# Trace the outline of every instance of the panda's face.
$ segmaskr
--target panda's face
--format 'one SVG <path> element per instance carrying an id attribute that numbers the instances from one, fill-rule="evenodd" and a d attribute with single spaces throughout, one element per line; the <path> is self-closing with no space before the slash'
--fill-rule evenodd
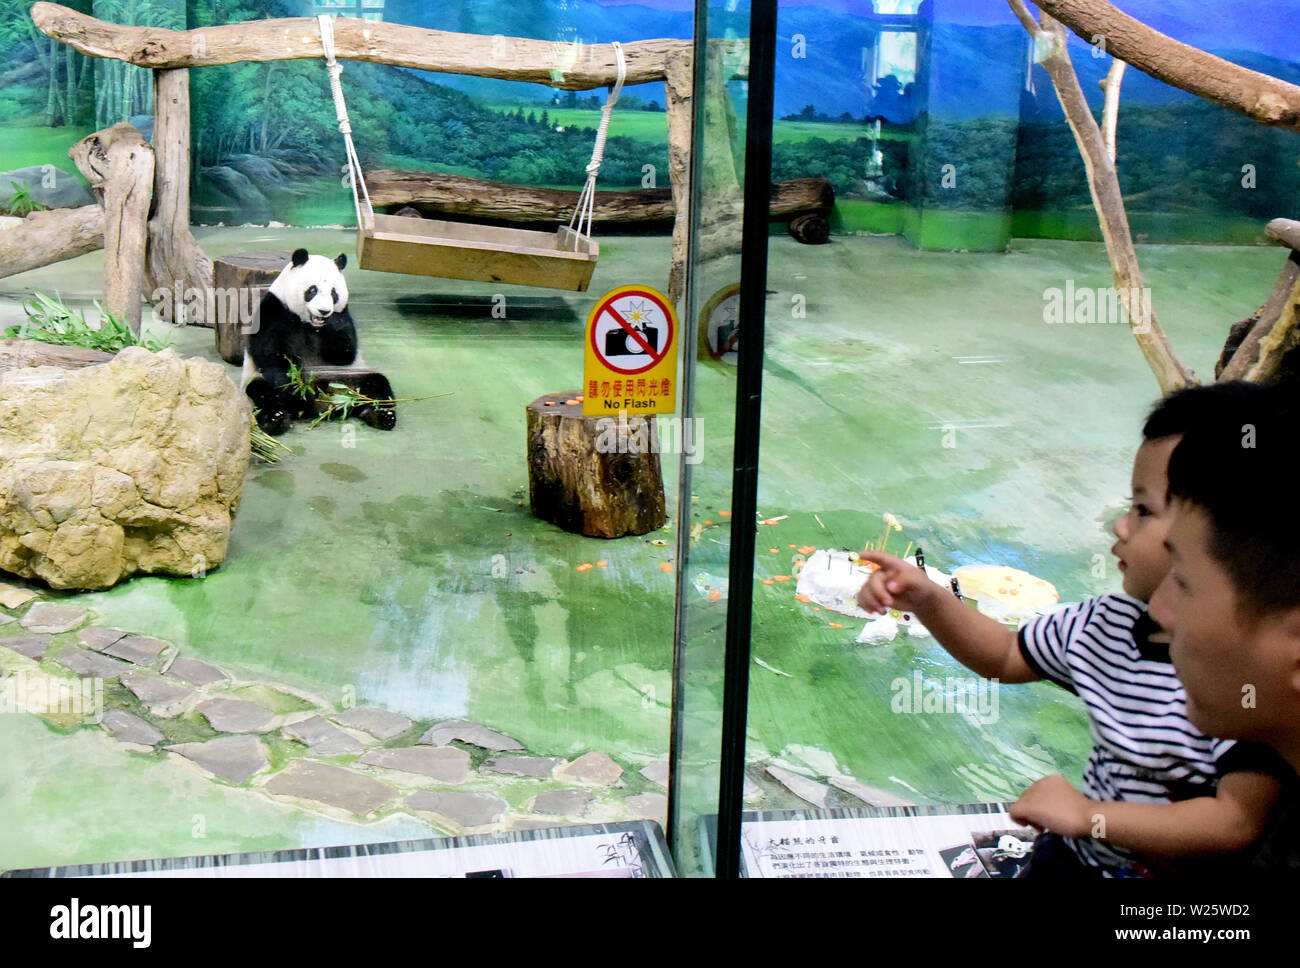
<path id="1" fill-rule="evenodd" d="M 303 322 L 316 327 L 321 327 L 329 316 L 346 308 L 348 300 L 348 291 L 342 272 L 346 264 L 346 256 L 341 254 L 334 261 L 320 255 L 309 255 L 304 248 L 293 252 L 292 261 L 280 274 L 271 287 L 271 292 L 293 313 Z"/>

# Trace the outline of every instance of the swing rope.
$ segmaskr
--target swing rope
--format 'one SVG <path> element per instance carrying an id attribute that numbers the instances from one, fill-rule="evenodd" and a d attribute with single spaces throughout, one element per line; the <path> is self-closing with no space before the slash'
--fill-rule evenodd
<path id="1" fill-rule="evenodd" d="M 341 84 L 342 65 L 336 59 L 332 16 L 319 14 L 318 19 L 321 39 L 339 128 L 345 140 L 349 178 L 359 228 L 363 228 L 361 198 L 364 197 L 367 211 L 374 212 L 352 137 L 352 129 Z M 626 75 L 626 63 L 621 43 L 612 42 L 617 61 L 617 78 L 603 107 L 591 160 L 586 167 L 587 178 L 568 226 L 575 231 L 574 252 L 578 249 L 579 239 L 591 237 L 596 181 L 602 162 L 612 111 L 622 90 Z"/>
<path id="2" fill-rule="evenodd" d="M 602 163 L 606 140 L 613 109 L 621 92 L 626 75 L 626 64 L 621 43 L 612 42 L 617 60 L 617 78 L 603 107 L 591 160 L 586 168 L 587 178 L 568 226 L 576 232 L 573 251 L 577 251 L 579 240 L 584 237 L 590 239 L 592 228 L 596 179 Z"/>
<path id="3" fill-rule="evenodd" d="M 353 195 L 358 227 L 364 228 L 360 198 L 364 195 L 367 211 L 374 212 L 352 138 L 350 121 L 341 84 L 342 65 L 336 60 L 332 18 L 328 15 L 318 15 L 320 34 L 340 132 L 344 135 L 349 173 L 349 182 Z M 359 185 L 361 196 L 357 195 Z"/>

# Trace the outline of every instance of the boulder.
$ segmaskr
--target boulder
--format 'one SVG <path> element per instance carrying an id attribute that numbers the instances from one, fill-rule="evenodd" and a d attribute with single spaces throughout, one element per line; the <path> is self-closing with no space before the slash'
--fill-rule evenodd
<path id="1" fill-rule="evenodd" d="M 12 182 L 23 183 L 32 199 L 48 208 L 73 208 L 94 204 L 96 199 L 79 176 L 51 165 L 35 165 L 0 173 L 0 208 L 7 208 L 14 193 Z"/>
<path id="2" fill-rule="evenodd" d="M 37 367 L 0 371 L 0 569 L 28 578 L 39 578 L 58 589 L 104 589 L 135 573 L 190 575 L 223 562 L 249 462 L 251 409 L 248 399 L 231 382 L 222 365 L 197 358 L 182 361 L 171 348 L 157 354 L 132 346 L 107 363 L 77 370 Z"/>
<path id="3" fill-rule="evenodd" d="M 269 160 L 253 154 L 235 154 L 224 159 L 227 166 L 245 176 L 255 187 L 264 192 L 269 189 L 280 189 L 285 187 L 285 178 L 279 168 Z"/>
<path id="4" fill-rule="evenodd" d="M 212 208 L 228 211 L 231 220 L 266 223 L 270 218 L 270 204 L 266 197 L 244 174 L 228 166 L 213 166 L 201 169 L 200 191 L 203 198 Z"/>

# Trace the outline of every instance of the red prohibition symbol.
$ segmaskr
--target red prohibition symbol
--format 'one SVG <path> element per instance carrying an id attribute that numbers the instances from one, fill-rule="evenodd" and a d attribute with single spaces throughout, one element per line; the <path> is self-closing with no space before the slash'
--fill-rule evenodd
<path id="1" fill-rule="evenodd" d="M 589 328 L 591 345 L 598 359 L 612 370 L 626 374 L 643 373 L 659 364 L 671 348 L 675 336 L 671 312 L 659 295 L 646 289 L 631 286 L 621 288 L 609 294 L 593 311 Z M 646 356 L 651 361 L 639 366 L 630 362 Z M 623 365 L 615 361 L 619 357 L 630 357 L 629 364 Z M 616 326 L 601 326 L 602 318 L 611 320 Z"/>

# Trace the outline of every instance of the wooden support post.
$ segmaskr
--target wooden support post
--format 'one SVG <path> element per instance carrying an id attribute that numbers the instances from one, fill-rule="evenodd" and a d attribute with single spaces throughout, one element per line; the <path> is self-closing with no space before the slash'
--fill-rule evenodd
<path id="1" fill-rule="evenodd" d="M 190 230 L 190 132 L 188 71 L 184 69 L 154 71 L 155 97 L 154 152 L 155 156 L 154 213 L 149 222 L 149 240 L 146 264 L 146 278 L 151 289 L 172 291 L 173 298 L 156 300 L 156 310 L 166 321 L 209 326 L 214 324 L 206 315 L 207 299 L 191 300 L 185 298 L 185 291 L 196 289 L 205 294 L 213 286 L 213 263 L 198 244 Z M 190 318 L 177 319 L 186 314 L 185 306 L 191 307 Z"/>
<path id="2" fill-rule="evenodd" d="M 0 231 L 0 278 L 78 256 L 102 247 L 104 231 L 104 210 L 99 204 L 72 209 L 62 209 L 32 213 L 22 223 Z"/>
<path id="3" fill-rule="evenodd" d="M 152 194 L 154 167 L 153 151 L 138 130 L 128 123 L 120 123 L 87 136 L 70 149 L 68 154 L 104 203 L 104 309 L 125 321 L 133 333 L 140 333 L 147 237 L 147 222 Z"/>
<path id="4" fill-rule="evenodd" d="M 669 157 L 669 174 L 674 206 L 672 259 L 667 292 L 669 303 L 677 305 L 684 292 L 687 240 L 690 223 L 689 200 L 689 165 L 693 120 L 693 59 L 691 51 L 683 49 L 669 54 L 665 66 L 665 84 Z"/>

